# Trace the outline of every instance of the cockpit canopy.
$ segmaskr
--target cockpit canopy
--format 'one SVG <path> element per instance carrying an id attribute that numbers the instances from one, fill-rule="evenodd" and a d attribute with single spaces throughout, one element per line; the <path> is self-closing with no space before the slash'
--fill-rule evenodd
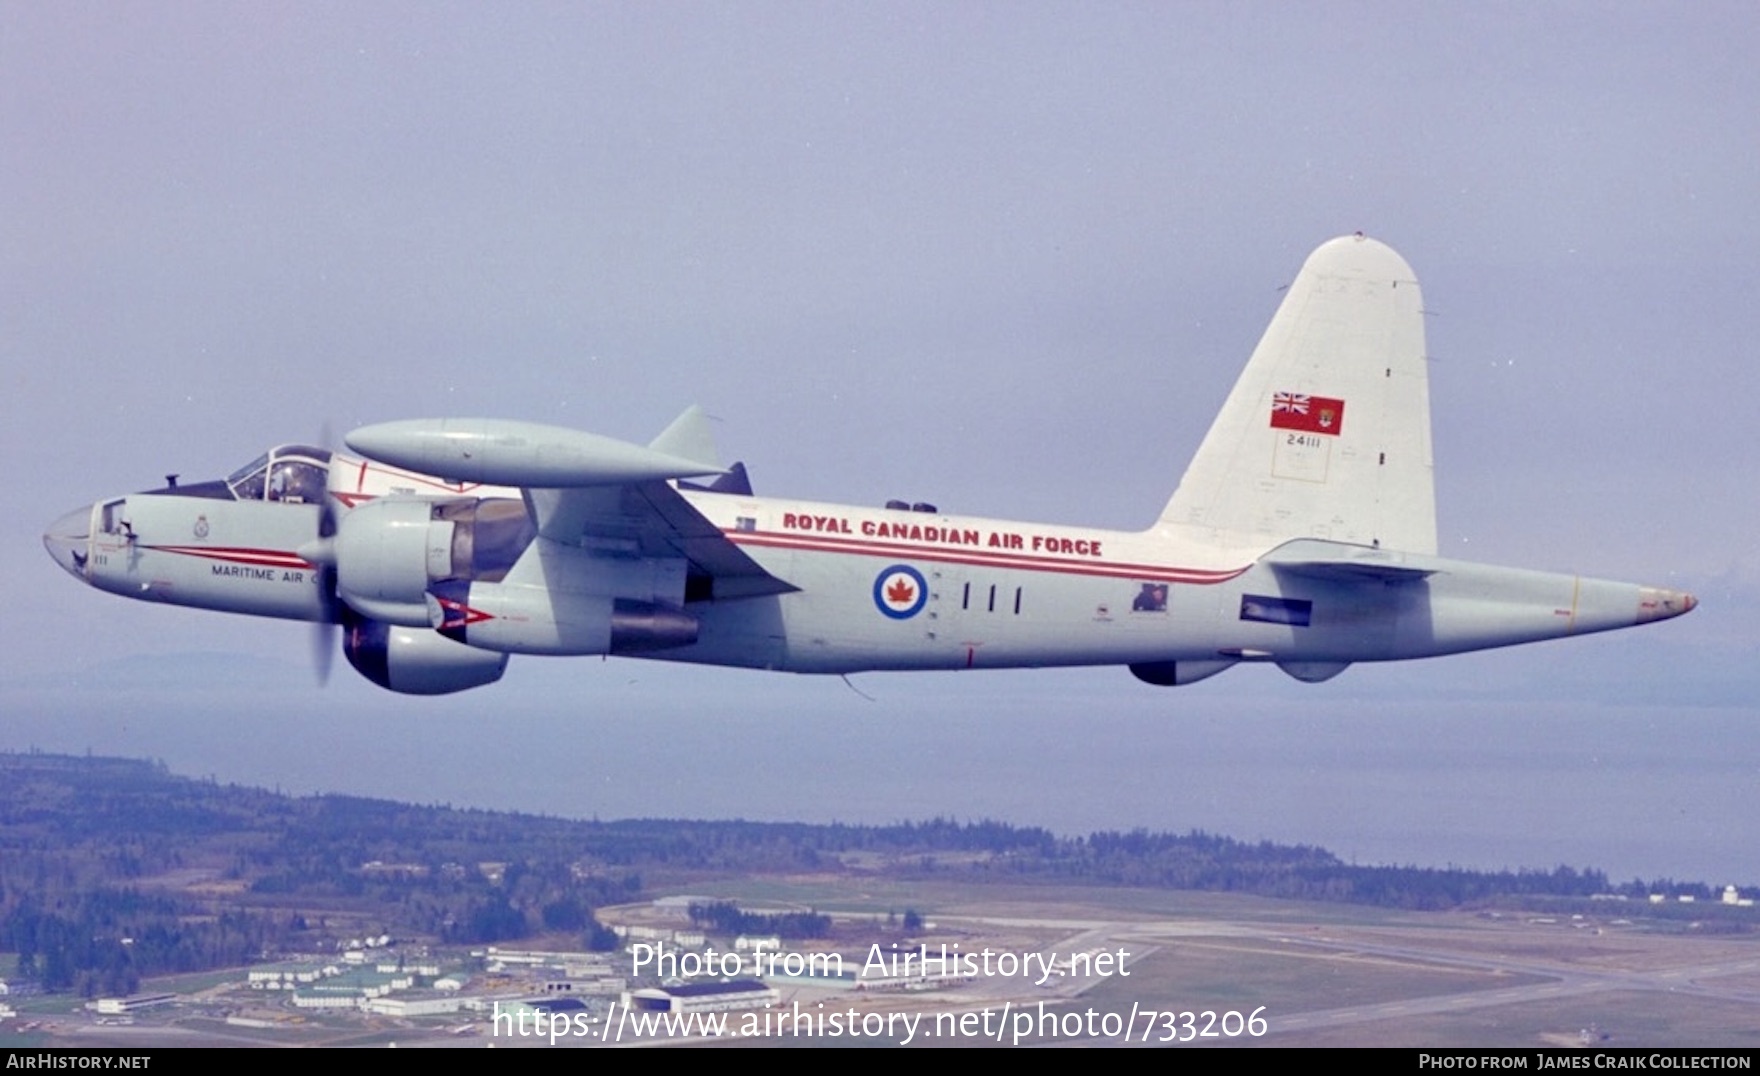
<path id="1" fill-rule="evenodd" d="M 326 493 L 327 475 L 331 454 L 328 450 L 297 444 L 288 444 L 276 447 L 228 476 L 225 483 L 236 499 L 248 501 L 263 500 L 291 503 L 322 504 Z"/>

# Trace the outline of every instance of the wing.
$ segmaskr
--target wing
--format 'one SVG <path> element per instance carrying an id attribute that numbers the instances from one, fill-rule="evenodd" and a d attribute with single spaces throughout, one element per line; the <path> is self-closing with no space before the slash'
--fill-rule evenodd
<path id="1" fill-rule="evenodd" d="M 798 589 L 766 572 L 680 495 L 673 481 L 714 474 L 744 487 L 743 469 L 730 470 L 717 463 L 705 415 L 692 406 L 646 447 L 579 431 L 506 420 L 444 419 L 393 422 L 352 431 L 346 440 L 350 447 L 372 458 L 424 474 L 520 488 L 539 535 L 505 578 L 508 584 L 538 585 L 557 593 L 572 592 L 662 601 L 673 605 L 784 593 Z M 710 490 L 733 488 L 718 481 Z"/>
<path id="2" fill-rule="evenodd" d="M 526 503 L 538 529 L 539 538 L 510 572 L 506 582 L 558 585 L 560 551 L 580 551 L 596 557 L 644 563 L 684 565 L 683 602 L 728 600 L 791 592 L 799 589 L 767 572 L 727 538 L 720 529 L 701 514 L 667 481 L 648 481 L 609 487 L 525 490 Z"/>

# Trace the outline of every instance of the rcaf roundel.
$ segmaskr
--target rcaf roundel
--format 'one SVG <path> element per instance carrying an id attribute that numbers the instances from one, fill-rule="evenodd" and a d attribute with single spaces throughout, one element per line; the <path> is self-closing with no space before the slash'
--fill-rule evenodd
<path id="1" fill-rule="evenodd" d="M 876 578 L 873 589 L 873 597 L 878 610 L 889 618 L 902 620 L 911 618 L 921 611 L 926 604 L 928 592 L 926 582 L 922 574 L 910 566 L 901 564 L 891 566 L 881 571 Z"/>

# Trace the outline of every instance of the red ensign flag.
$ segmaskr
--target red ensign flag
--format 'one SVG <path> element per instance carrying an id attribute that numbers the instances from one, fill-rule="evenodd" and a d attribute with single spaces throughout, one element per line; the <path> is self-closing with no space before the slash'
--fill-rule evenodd
<path id="1" fill-rule="evenodd" d="M 1344 401 L 1339 399 L 1284 392 L 1278 392 L 1273 395 L 1270 420 L 1271 427 L 1337 436 L 1341 433 Z"/>

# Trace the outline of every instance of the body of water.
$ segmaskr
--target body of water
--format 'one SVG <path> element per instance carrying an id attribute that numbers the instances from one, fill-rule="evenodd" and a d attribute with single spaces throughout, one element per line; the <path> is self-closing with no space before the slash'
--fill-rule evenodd
<path id="1" fill-rule="evenodd" d="M 1760 721 L 1748 706 L 1598 698 L 1567 683 L 1548 696 L 1522 699 L 1475 689 L 1479 668 L 1509 668 L 1509 654 L 1414 666 L 1354 669 L 1330 685 L 1299 685 L 1266 668 L 1238 669 L 1196 687 L 1159 691 L 1134 684 L 1121 669 L 858 677 L 853 688 L 839 681 L 615 661 L 515 661 L 506 683 L 446 700 L 404 699 L 378 692 L 339 667 L 336 684 L 319 691 L 306 673 L 243 658 L 246 677 L 215 678 L 223 659 L 200 657 L 201 670 L 166 661 L 122 673 L 138 682 L 124 690 L 107 675 L 11 689 L 0 747 L 160 758 L 178 773 L 301 793 L 332 792 L 579 817 L 700 817 L 881 823 L 937 817 L 1002 820 L 1076 835 L 1098 829 L 1204 830 L 1240 839 L 1319 845 L 1357 863 L 1506 868 L 1595 867 L 1621 882 L 1635 876 L 1760 885 Z"/>

